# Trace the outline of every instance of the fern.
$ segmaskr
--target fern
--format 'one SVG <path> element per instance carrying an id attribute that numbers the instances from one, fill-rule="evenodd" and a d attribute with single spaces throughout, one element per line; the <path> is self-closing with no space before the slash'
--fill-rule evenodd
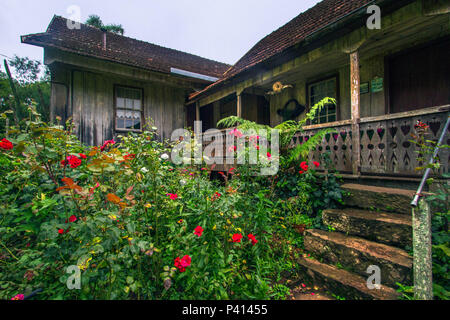
<path id="1" fill-rule="evenodd" d="M 267 138 L 270 142 L 271 132 L 273 130 L 278 130 L 280 134 L 280 147 L 286 149 L 292 140 L 294 135 L 301 130 L 308 120 L 313 120 L 320 111 L 329 104 L 336 104 L 336 99 L 326 97 L 313 106 L 305 116 L 305 118 L 299 121 L 291 120 L 286 121 L 272 128 L 270 126 L 258 124 L 252 121 L 246 120 L 236 116 L 230 116 L 220 120 L 216 125 L 220 128 L 227 128 L 236 127 L 242 130 L 254 129 L 257 133 L 261 130 L 266 130 L 268 134 Z M 288 151 L 288 156 L 287 160 L 289 164 L 301 158 L 306 158 L 309 152 L 315 148 L 322 140 L 326 134 L 335 132 L 335 130 L 328 128 L 320 131 L 306 142 L 301 145 L 297 145 L 294 149 Z"/>
<path id="2" fill-rule="evenodd" d="M 317 145 L 321 143 L 325 136 L 328 134 L 336 133 L 336 130 L 332 128 L 327 128 L 319 131 L 307 141 L 302 144 L 298 144 L 298 145 L 288 152 L 288 159 L 287 161 L 289 165 L 296 161 L 300 159 L 306 159 L 310 151 L 312 151 Z"/>
<path id="3" fill-rule="evenodd" d="M 336 100 L 334 98 L 330 98 L 326 97 L 314 105 L 310 110 L 305 116 L 305 118 L 299 121 L 290 120 L 282 123 L 274 128 L 279 130 L 284 133 L 280 137 L 280 146 L 283 147 L 287 146 L 292 140 L 293 136 L 299 131 L 301 131 L 303 126 L 305 125 L 308 120 L 313 120 L 320 111 L 328 104 L 336 104 Z"/>
<path id="4" fill-rule="evenodd" d="M 258 124 L 252 121 L 246 120 L 236 116 L 229 116 L 217 122 L 217 126 L 220 128 L 226 128 L 237 127 L 242 130 L 247 130 L 252 129 L 256 131 L 257 133 L 261 130 L 265 130 L 270 134 L 272 128 L 270 127 L 271 126 Z"/>

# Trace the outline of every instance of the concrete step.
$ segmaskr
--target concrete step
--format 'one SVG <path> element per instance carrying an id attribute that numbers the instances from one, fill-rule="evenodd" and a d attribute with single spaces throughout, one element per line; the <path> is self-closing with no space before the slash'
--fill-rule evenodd
<path id="1" fill-rule="evenodd" d="M 411 217 L 407 215 L 383 212 L 379 212 L 350 208 L 344 209 L 327 209 L 322 212 L 322 220 L 324 224 L 332 227 L 337 231 L 382 243 L 399 247 L 412 246 L 412 224 Z"/>
<path id="2" fill-rule="evenodd" d="M 297 261 L 307 280 L 311 281 L 316 285 L 320 286 L 337 295 L 347 299 L 360 300 L 396 300 L 400 297 L 400 293 L 389 287 L 381 285 L 379 289 L 369 289 L 367 286 L 367 279 L 358 275 L 349 272 L 336 267 L 321 263 L 319 261 L 301 257 Z"/>
<path id="3" fill-rule="evenodd" d="M 335 265 L 340 264 L 343 268 L 367 278 L 370 274 L 366 272 L 369 266 L 373 265 L 379 267 L 381 272 L 381 284 L 396 288 L 396 281 L 406 285 L 411 285 L 412 273 L 412 259 L 407 252 L 401 249 L 359 238 L 351 236 L 347 236 L 338 232 L 329 232 L 314 229 L 305 231 L 304 240 L 305 250 L 321 258 L 326 262 Z"/>
<path id="4" fill-rule="evenodd" d="M 345 184 L 340 187 L 346 191 L 350 192 L 350 195 L 344 197 L 344 201 L 347 206 L 357 207 L 372 210 L 378 210 L 392 212 L 396 212 L 402 214 L 411 214 L 411 208 L 410 203 L 412 200 L 415 193 L 414 191 L 403 189 L 379 187 L 359 184 Z"/>

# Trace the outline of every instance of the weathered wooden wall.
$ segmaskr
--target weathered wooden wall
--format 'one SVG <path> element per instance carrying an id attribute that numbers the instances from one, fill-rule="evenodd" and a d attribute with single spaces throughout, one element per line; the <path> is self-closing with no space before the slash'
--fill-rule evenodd
<path id="1" fill-rule="evenodd" d="M 58 115 L 65 121 L 69 116 L 73 117 L 76 132 L 81 141 L 89 145 L 101 145 L 105 140 L 113 138 L 118 132 L 115 131 L 114 112 L 114 86 L 118 85 L 135 87 L 143 89 L 143 98 L 144 114 L 146 119 L 151 118 L 158 129 L 159 139 L 169 139 L 173 130 L 185 127 L 185 109 L 184 105 L 187 93 L 185 89 L 155 82 L 141 81 L 132 80 L 124 77 L 113 76 L 98 72 L 74 68 L 60 64 L 52 66 L 52 76 L 54 81 L 64 83 L 69 89 L 69 98 L 66 105 L 65 101 L 66 91 L 65 86 L 54 83 L 52 89 L 51 113 L 53 117 Z"/>

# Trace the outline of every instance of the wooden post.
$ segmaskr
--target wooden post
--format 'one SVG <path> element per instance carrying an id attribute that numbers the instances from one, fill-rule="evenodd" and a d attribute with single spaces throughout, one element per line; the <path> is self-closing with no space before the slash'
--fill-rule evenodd
<path id="1" fill-rule="evenodd" d="M 196 102 L 196 121 L 200 121 L 201 120 L 200 117 L 200 107 L 199 102 Z"/>
<path id="2" fill-rule="evenodd" d="M 237 111 L 236 113 L 237 117 L 243 118 L 242 117 L 242 96 L 241 92 L 236 92 L 237 98 Z"/>
<path id="3" fill-rule="evenodd" d="M 412 212 L 413 246 L 413 259 L 414 281 L 414 296 L 416 300 L 433 300 L 432 269 L 432 253 L 431 230 L 431 218 L 430 207 L 427 201 L 423 198 L 419 200 L 417 207 L 413 207 Z"/>
<path id="4" fill-rule="evenodd" d="M 359 61 L 359 51 L 355 51 L 350 54 L 350 74 L 351 80 L 350 84 L 351 90 L 351 109 L 352 131 L 352 167 L 353 175 L 360 175 L 361 158 L 360 141 L 360 84 Z"/>

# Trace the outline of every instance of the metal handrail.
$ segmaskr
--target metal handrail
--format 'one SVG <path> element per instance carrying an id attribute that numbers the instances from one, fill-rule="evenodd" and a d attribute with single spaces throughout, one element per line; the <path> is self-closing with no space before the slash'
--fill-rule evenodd
<path id="1" fill-rule="evenodd" d="M 432 156 L 429 161 L 430 165 L 434 163 L 434 160 L 438 154 L 439 148 L 448 130 L 450 122 L 450 113 L 448 113 L 447 116 L 447 120 L 443 130 L 435 148 Z M 423 188 L 430 173 L 431 169 L 429 166 L 425 171 L 420 184 L 416 193 L 411 203 L 411 206 L 416 207 L 417 207 L 419 199 L 421 195 Z"/>

